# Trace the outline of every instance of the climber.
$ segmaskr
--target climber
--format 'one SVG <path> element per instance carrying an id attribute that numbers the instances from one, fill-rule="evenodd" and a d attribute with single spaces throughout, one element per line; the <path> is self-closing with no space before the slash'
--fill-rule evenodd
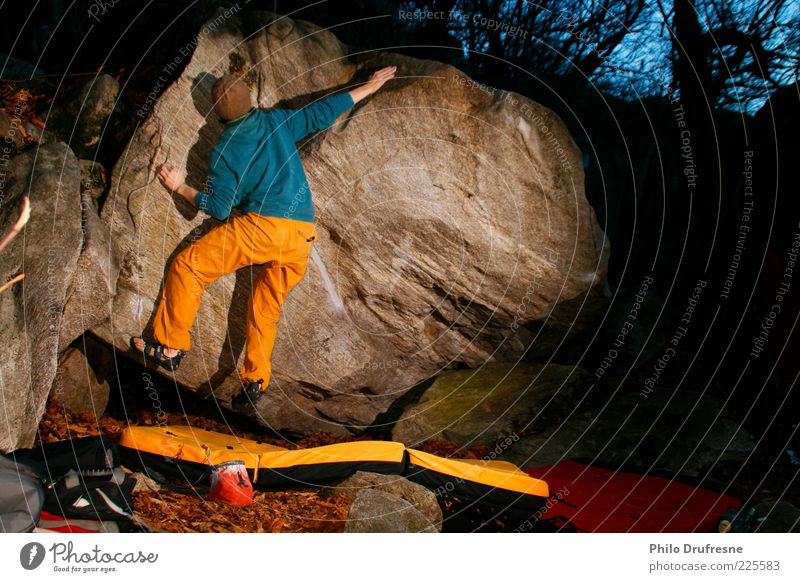
<path id="1" fill-rule="evenodd" d="M 387 67 L 374 72 L 367 82 L 349 91 L 335 94 L 299 109 L 261 109 L 252 106 L 250 90 L 237 76 L 225 75 L 214 84 L 212 92 L 215 113 L 224 124 L 219 140 L 211 151 L 209 179 L 203 192 L 185 184 L 185 172 L 166 165 L 159 166 L 157 177 L 166 188 L 215 218 L 225 222 L 180 252 L 170 264 L 153 320 L 153 342 L 139 337 L 131 338 L 131 347 L 147 360 L 174 372 L 190 348 L 189 331 L 193 324 L 205 286 L 224 275 L 253 264 L 265 265 L 253 287 L 248 307 L 244 365 L 239 374 L 244 390 L 232 401 L 235 407 L 255 405 L 268 386 L 271 374 L 271 359 L 280 311 L 287 294 L 303 277 L 316 235 L 312 197 L 295 143 L 311 133 L 326 129 L 344 112 L 379 89 L 395 75 L 396 67 Z M 239 208 L 241 213 L 228 219 L 233 207 Z"/>

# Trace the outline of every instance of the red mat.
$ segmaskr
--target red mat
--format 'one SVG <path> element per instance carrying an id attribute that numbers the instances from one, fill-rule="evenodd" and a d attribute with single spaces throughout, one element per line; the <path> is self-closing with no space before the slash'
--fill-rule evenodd
<path id="1" fill-rule="evenodd" d="M 707 532 L 716 531 L 719 518 L 729 508 L 740 508 L 741 502 L 736 498 L 663 478 L 588 466 L 574 461 L 565 461 L 554 465 L 523 470 L 531 476 L 545 480 L 549 485 L 551 495 L 555 497 L 541 519 L 549 519 L 559 516 L 566 518 L 581 532 Z"/>
<path id="2" fill-rule="evenodd" d="M 92 520 L 69 518 L 58 516 L 42 510 L 40 519 L 35 528 L 33 533 L 119 533 L 120 530 L 118 525 L 112 521 L 105 522 Z"/>

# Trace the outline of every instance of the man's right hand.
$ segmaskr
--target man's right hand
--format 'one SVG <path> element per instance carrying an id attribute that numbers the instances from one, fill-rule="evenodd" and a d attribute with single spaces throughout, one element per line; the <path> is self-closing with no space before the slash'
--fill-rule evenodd
<path id="1" fill-rule="evenodd" d="M 176 192 L 185 181 L 185 173 L 182 171 L 163 163 L 158 169 L 156 174 L 159 180 L 165 187 L 171 191 Z"/>
<path id="2" fill-rule="evenodd" d="M 156 174 L 159 180 L 166 188 L 182 197 L 191 204 L 195 205 L 195 198 L 198 191 L 185 183 L 185 174 L 182 170 L 163 164 L 158 169 Z"/>
<path id="3" fill-rule="evenodd" d="M 397 67 L 395 66 L 390 66 L 378 70 L 371 75 L 369 81 L 349 92 L 352 97 L 355 104 L 365 97 L 375 92 L 381 88 L 383 84 L 394 77 Z"/>

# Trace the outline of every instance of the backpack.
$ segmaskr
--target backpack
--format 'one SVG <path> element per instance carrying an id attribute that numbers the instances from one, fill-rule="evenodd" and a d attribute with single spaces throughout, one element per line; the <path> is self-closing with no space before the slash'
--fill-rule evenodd
<path id="1" fill-rule="evenodd" d="M 43 508 L 51 514 L 67 518 L 103 521 L 115 521 L 127 529 L 133 515 L 133 488 L 137 482 L 121 470 L 117 446 L 107 438 L 100 436 L 93 436 L 45 444 L 26 451 L 18 451 L 15 456 L 32 465 L 41 467 L 40 473 L 45 486 Z"/>
<path id="2" fill-rule="evenodd" d="M 112 469 L 121 465 L 117 445 L 104 436 L 90 436 L 81 438 L 71 439 L 51 443 L 43 444 L 28 450 L 19 450 L 14 454 L 17 458 L 44 468 L 46 474 L 50 480 L 54 480 L 62 476 L 72 469 L 79 472 L 85 470 Z"/>
<path id="3" fill-rule="evenodd" d="M 80 472 L 70 469 L 61 477 L 50 484 L 45 493 L 44 509 L 51 514 L 80 519 L 105 520 L 131 519 L 133 511 L 133 501 L 132 492 L 136 482 L 117 467 L 112 469 L 84 470 Z"/>
<path id="4" fill-rule="evenodd" d="M 24 533 L 32 531 L 38 521 L 45 499 L 44 487 L 40 476 L 34 468 L 18 461 L 13 457 L 0 454 L 0 531 L 7 533 Z"/>

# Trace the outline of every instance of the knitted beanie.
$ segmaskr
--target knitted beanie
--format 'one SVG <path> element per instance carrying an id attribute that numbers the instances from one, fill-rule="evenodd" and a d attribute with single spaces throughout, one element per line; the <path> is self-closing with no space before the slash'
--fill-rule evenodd
<path id="1" fill-rule="evenodd" d="M 234 75 L 225 75 L 216 81 L 212 90 L 212 99 L 214 106 L 214 110 L 218 117 L 226 121 L 233 120 L 247 113 L 252 107 L 250 91 L 247 85 L 238 77 Z"/>

